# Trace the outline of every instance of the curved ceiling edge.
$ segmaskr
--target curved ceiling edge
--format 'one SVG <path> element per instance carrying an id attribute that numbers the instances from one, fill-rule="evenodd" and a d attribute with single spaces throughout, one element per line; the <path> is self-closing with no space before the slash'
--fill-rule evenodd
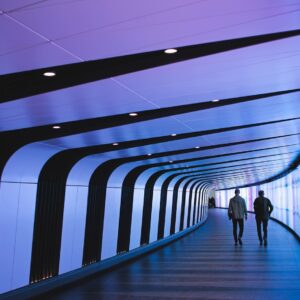
<path id="1" fill-rule="evenodd" d="M 222 189 L 218 189 L 221 190 L 229 190 L 235 188 L 242 188 L 260 185 L 274 181 L 283 177 L 287 175 L 296 169 L 297 169 L 300 164 L 300 153 L 289 166 L 288 168 L 278 174 L 275 175 L 265 180 L 256 182 L 253 183 L 240 186 L 236 186 L 228 188 Z"/>

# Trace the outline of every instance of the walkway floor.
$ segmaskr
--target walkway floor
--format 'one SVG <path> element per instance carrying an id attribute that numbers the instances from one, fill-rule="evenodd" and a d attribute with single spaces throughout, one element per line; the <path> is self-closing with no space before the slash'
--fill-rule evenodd
<path id="1" fill-rule="evenodd" d="M 120 299 L 237 299 L 300 299 L 300 244 L 288 231 L 278 224 L 272 221 L 269 222 L 269 243 L 267 247 L 259 246 L 256 234 L 254 215 L 250 215 L 245 227 L 243 246 L 235 246 L 231 235 L 232 227 L 226 216 L 226 210 L 214 209 L 209 211 L 209 218 L 205 225 L 195 232 L 184 238 L 160 250 L 124 266 L 118 268 L 113 271 L 94 277 L 75 286 L 42 298 L 44 300 L 66 300 L 107 299 L 111 300 Z"/>

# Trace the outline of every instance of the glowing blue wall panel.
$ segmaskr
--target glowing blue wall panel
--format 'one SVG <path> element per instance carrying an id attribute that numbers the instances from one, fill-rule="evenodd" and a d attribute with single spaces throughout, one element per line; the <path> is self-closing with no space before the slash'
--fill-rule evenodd
<path id="1" fill-rule="evenodd" d="M 176 212 L 175 233 L 179 231 L 180 223 L 181 212 L 182 200 L 182 191 L 178 191 L 177 204 Z"/>
<path id="2" fill-rule="evenodd" d="M 16 232 L 18 213 L 18 207 L 19 203 L 18 199 L 20 184 L 8 183 L 3 183 L 2 181 L 0 192 L 0 235 L 1 239 L 0 258 L 0 293 L 10 290 L 12 287 L 13 270 L 14 258 Z"/>
<path id="3" fill-rule="evenodd" d="M 265 190 L 265 196 L 270 199 L 274 206 L 274 210 L 271 216 L 283 222 L 291 228 L 300 236 L 300 170 L 298 169 L 284 177 L 280 179 L 263 185 L 241 189 L 241 194 L 246 200 L 248 210 L 253 211 L 253 202 L 257 196 L 260 189 Z M 234 194 L 234 190 L 227 191 L 216 191 L 216 205 L 222 207 L 228 207 L 229 200 Z"/>
<path id="4" fill-rule="evenodd" d="M 23 286 L 28 284 L 28 282 L 30 271 L 31 259 L 32 245 L 33 235 L 34 221 L 36 200 L 35 197 L 37 188 L 36 184 L 20 184 L 20 189 L 18 209 L 18 214 L 16 228 L 15 243 L 14 260 L 13 269 L 12 288 L 15 289 Z"/>
<path id="5" fill-rule="evenodd" d="M 79 268 L 82 266 L 83 249 L 85 229 L 87 203 L 88 187 L 72 186 L 67 186 L 66 190 L 62 235 L 61 248 L 60 259 L 59 274 Z"/>
<path id="6" fill-rule="evenodd" d="M 166 237 L 170 235 L 171 216 L 172 208 L 172 204 L 173 190 L 168 190 L 167 195 L 166 212 L 165 220 L 164 237 Z"/>
<path id="7" fill-rule="evenodd" d="M 184 218 L 183 229 L 187 228 L 187 220 L 188 214 L 189 198 L 189 190 L 186 190 L 185 208 L 184 211 Z"/>
<path id="8" fill-rule="evenodd" d="M 148 241 L 152 242 L 157 240 L 158 229 L 159 219 L 160 199 L 161 190 L 159 190 L 155 189 L 153 195 L 153 199 L 151 216 L 150 235 L 150 240 Z"/>
<path id="9" fill-rule="evenodd" d="M 71 187 L 66 187 L 65 201 L 63 221 L 62 235 L 61 246 L 60 259 L 59 274 L 72 270 L 72 260 L 73 246 L 75 219 L 75 214 L 77 202 L 77 187 L 73 186 Z"/>
<path id="10" fill-rule="evenodd" d="M 35 207 L 36 184 L 8 183 L 2 181 L 0 192 L 0 235 L 1 239 L 0 258 L 0 292 L 2 293 L 11 289 L 15 289 L 28 284 L 31 258 L 32 241 Z"/>
<path id="11" fill-rule="evenodd" d="M 106 202 L 105 205 L 103 232 L 102 249 L 101 257 L 104 259 L 111 257 L 117 254 L 117 244 L 118 232 L 119 222 L 121 198 L 121 188 L 107 188 Z"/>
<path id="12" fill-rule="evenodd" d="M 194 205 L 195 189 L 196 188 L 193 188 L 192 193 L 191 203 L 190 216 L 190 225 L 192 225 L 192 222 L 193 218 L 192 220 L 193 215 Z"/>
<path id="13" fill-rule="evenodd" d="M 136 248 L 140 246 L 141 233 L 142 221 L 143 214 L 144 198 L 144 190 L 139 188 L 135 188 L 134 192 L 133 201 L 132 221 L 131 225 L 130 242 L 130 250 Z"/>

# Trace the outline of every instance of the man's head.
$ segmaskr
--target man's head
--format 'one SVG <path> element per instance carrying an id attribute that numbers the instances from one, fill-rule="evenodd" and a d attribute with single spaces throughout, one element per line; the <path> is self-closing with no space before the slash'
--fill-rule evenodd
<path id="1" fill-rule="evenodd" d="M 240 194 L 240 190 L 239 189 L 235 189 L 235 195 L 239 195 Z"/>
<path id="2" fill-rule="evenodd" d="M 259 196 L 263 197 L 264 196 L 264 192 L 265 191 L 261 190 L 258 192 Z"/>

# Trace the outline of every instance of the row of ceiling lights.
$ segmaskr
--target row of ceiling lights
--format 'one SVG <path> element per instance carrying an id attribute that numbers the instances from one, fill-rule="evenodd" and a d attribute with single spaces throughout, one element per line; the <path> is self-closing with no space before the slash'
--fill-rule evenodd
<path id="1" fill-rule="evenodd" d="M 168 49 L 164 50 L 164 53 L 169 54 L 174 54 L 178 52 L 178 50 L 173 48 Z M 56 73 L 52 71 L 49 71 L 45 72 L 42 74 L 46 77 L 52 77 L 56 76 Z"/>
<path id="2" fill-rule="evenodd" d="M 174 48 L 171 48 L 164 50 L 164 53 L 169 54 L 174 54 L 178 52 L 178 50 Z M 48 71 L 43 73 L 43 75 L 46 77 L 52 77 L 56 76 L 56 73 L 52 71 Z M 133 117 L 138 116 L 138 113 L 134 112 L 130 113 L 129 112 L 129 116 Z M 51 128 L 55 129 L 59 129 L 62 127 L 58 125 L 55 125 Z M 111 145 L 116 146 L 120 145 L 118 144 L 120 143 L 114 143 Z M 211 101 L 213 102 L 217 102 L 220 100 L 216 99 L 215 99 Z M 174 133 L 170 135 L 174 137 L 178 135 L 175 133 Z M 201 147 L 197 146 L 196 145 L 195 149 L 199 149 Z M 150 156 L 153 154 L 149 153 L 148 156 Z M 173 161 L 169 161 L 169 163 L 173 163 Z"/>
<path id="3" fill-rule="evenodd" d="M 54 129 L 59 129 L 62 127 L 58 125 L 55 125 L 51 127 Z M 116 142 L 116 143 L 111 144 L 114 146 L 118 146 L 120 144 Z M 176 136 L 178 135 L 174 133 L 170 135 L 173 136 L 171 137 Z M 201 147 L 197 146 L 196 145 L 195 149 L 199 149 Z M 150 156 L 153 154 L 148 154 L 146 155 Z"/>
<path id="4" fill-rule="evenodd" d="M 169 54 L 174 54 L 178 52 L 178 50 L 173 48 L 169 48 L 169 49 L 164 50 L 164 53 Z M 56 73 L 52 71 L 48 71 L 43 73 L 43 75 L 46 77 L 52 77 L 56 76 Z M 133 117 L 138 116 L 138 113 L 134 112 L 130 113 L 129 112 L 129 116 Z M 55 125 L 51 128 L 55 129 L 59 129 L 62 127 L 58 125 Z M 215 99 L 211 101 L 214 102 L 218 102 L 219 100 L 220 99 Z M 172 136 L 176 136 L 176 134 L 172 134 Z"/>

